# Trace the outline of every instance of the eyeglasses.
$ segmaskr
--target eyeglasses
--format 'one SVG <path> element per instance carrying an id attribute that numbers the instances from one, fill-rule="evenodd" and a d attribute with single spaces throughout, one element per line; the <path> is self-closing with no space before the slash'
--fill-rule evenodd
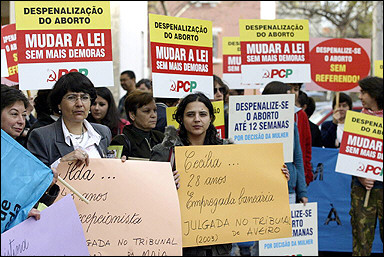
<path id="1" fill-rule="evenodd" d="M 219 90 L 221 94 L 225 94 L 226 93 L 226 89 L 223 87 L 219 87 L 221 88 L 214 88 L 214 94 L 218 93 L 217 92 L 217 90 Z"/>
<path id="2" fill-rule="evenodd" d="M 65 100 L 66 98 L 66 100 L 71 102 L 74 103 L 79 99 L 84 103 L 86 103 L 90 101 L 90 95 L 88 94 L 83 94 L 79 96 L 80 95 L 73 94 L 71 94 L 64 97 Z"/>

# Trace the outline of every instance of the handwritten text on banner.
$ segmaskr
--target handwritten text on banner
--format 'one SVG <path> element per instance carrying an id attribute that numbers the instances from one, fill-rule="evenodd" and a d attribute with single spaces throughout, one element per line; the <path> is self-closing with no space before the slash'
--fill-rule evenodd
<path id="1" fill-rule="evenodd" d="M 283 163 L 282 144 L 256 144 L 254 145 L 221 145 L 176 147 L 176 167 L 180 174 L 180 187 L 178 191 L 182 218 L 183 247 L 218 244 L 288 237 L 292 235 L 291 221 L 288 197 L 287 181 L 281 170 Z"/>
<path id="2" fill-rule="evenodd" d="M 176 189 L 169 163 L 146 161 L 127 161 L 123 163 L 118 159 L 91 159 L 88 167 L 75 168 L 67 163 L 60 163 L 58 170 L 60 176 L 71 185 L 83 194 L 85 198 L 89 200 L 89 204 L 82 202 L 78 197 L 74 196 L 75 202 L 84 231 L 90 254 L 103 255 L 181 255 L 181 237 L 180 214 Z M 63 187 L 60 197 L 72 192 Z"/>

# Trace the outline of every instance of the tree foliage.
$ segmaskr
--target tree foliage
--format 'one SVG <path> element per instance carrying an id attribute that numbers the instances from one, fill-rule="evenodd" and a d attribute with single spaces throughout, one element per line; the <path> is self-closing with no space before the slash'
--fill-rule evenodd
<path id="1" fill-rule="evenodd" d="M 371 37 L 372 29 L 372 21 L 373 1 L 279 1 L 277 7 L 277 16 L 284 18 L 301 18 L 308 19 L 319 35 L 318 36 L 326 37 L 353 38 L 366 38 Z M 331 25 L 334 32 L 332 35 L 326 34 L 326 32 L 320 29 L 322 20 L 328 21 Z"/>

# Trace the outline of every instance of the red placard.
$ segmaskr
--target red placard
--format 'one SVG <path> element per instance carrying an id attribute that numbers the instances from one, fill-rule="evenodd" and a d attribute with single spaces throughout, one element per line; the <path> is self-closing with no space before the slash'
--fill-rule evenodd
<path id="1" fill-rule="evenodd" d="M 1 49 L 5 49 L 6 53 L 6 57 L 8 66 L 8 70 L 9 76 L 4 78 L 1 78 L 1 83 L 6 84 L 10 86 L 16 84 L 18 84 L 19 80 L 18 75 L 18 65 L 17 45 L 16 28 L 16 24 L 8 24 L 10 25 L 6 25 L 2 26 L 1 31 Z"/>
<path id="2" fill-rule="evenodd" d="M 50 30 L 34 31 L 24 30 L 18 31 L 17 36 L 18 34 L 20 45 L 20 63 L 46 63 L 69 62 L 88 62 L 101 60 L 106 61 L 112 61 L 112 50 L 111 45 L 107 42 L 111 42 L 111 31 L 108 29 L 88 29 L 86 30 Z"/>
<path id="3" fill-rule="evenodd" d="M 223 73 L 231 73 L 240 74 L 241 72 L 241 56 L 239 55 L 223 55 Z"/>
<path id="4" fill-rule="evenodd" d="M 325 90 L 336 91 L 347 91 L 355 88 L 359 80 L 369 75 L 371 66 L 370 61 L 370 54 L 368 53 L 363 45 L 356 42 L 348 39 L 325 39 L 313 47 L 310 52 L 311 72 L 311 78 L 314 83 Z M 309 85 L 307 89 L 311 89 Z"/>
<path id="5" fill-rule="evenodd" d="M 382 149 L 382 147 L 375 147 L 382 145 L 382 140 L 354 133 L 347 131 L 343 131 L 343 142 L 340 146 L 339 153 L 352 156 L 371 160 L 375 161 L 382 162 L 382 156 L 378 155 Z M 356 138 L 354 144 L 350 143 L 347 139 L 351 135 Z"/>
<path id="6" fill-rule="evenodd" d="M 308 52 L 309 46 L 309 41 L 287 41 L 257 42 L 253 42 L 241 41 L 241 56 L 242 64 L 244 65 L 251 64 L 249 65 L 276 64 L 300 64 L 309 63 L 309 56 Z"/>
<path id="7" fill-rule="evenodd" d="M 152 66 L 152 72 L 157 73 L 166 73 L 190 75 L 199 75 L 212 76 L 213 74 L 212 58 L 208 58 L 212 55 L 212 48 L 208 47 L 181 45 L 162 43 L 151 42 Z"/>

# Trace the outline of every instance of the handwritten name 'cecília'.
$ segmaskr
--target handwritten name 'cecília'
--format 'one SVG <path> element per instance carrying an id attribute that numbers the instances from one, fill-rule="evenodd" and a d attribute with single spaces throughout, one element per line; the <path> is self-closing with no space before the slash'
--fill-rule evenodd
<path id="1" fill-rule="evenodd" d="M 193 151 L 186 151 L 185 154 L 186 160 L 185 158 L 184 164 L 184 168 L 186 172 L 191 169 L 215 168 L 219 168 L 220 167 L 222 163 L 219 158 L 213 158 L 212 155 L 212 151 L 210 151 L 202 158 L 194 158 L 197 152 Z"/>

